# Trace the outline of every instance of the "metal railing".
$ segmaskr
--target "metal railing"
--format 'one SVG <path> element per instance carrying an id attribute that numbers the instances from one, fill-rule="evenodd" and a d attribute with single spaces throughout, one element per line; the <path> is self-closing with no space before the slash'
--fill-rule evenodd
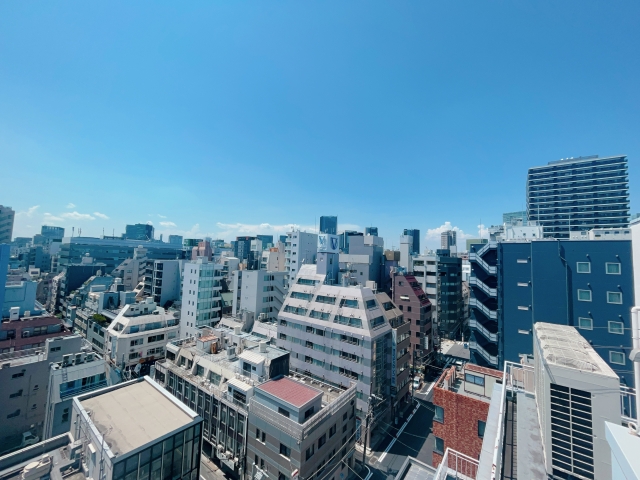
<path id="1" fill-rule="evenodd" d="M 473 318 L 469 320 L 469 327 L 477 330 L 481 332 L 484 337 L 493 342 L 497 342 L 498 338 L 497 333 L 493 333 L 487 330 L 481 323 Z"/>
<path id="2" fill-rule="evenodd" d="M 622 423 L 636 422 L 640 417 L 636 409 L 636 405 L 635 400 L 637 393 L 637 389 L 632 388 L 625 385 L 620 385 L 621 416 Z"/>
<path id="3" fill-rule="evenodd" d="M 75 388 L 60 392 L 60 398 L 65 399 L 69 397 L 81 395 L 81 394 L 99 389 L 107 386 L 107 380 L 97 382 Z"/>
<path id="4" fill-rule="evenodd" d="M 470 253 L 469 256 L 469 261 L 471 262 L 475 262 L 481 266 L 485 271 L 486 272 L 491 275 L 496 275 L 497 273 L 497 267 L 495 266 L 491 266 L 485 261 L 476 253 Z"/>
<path id="5" fill-rule="evenodd" d="M 478 287 L 482 291 L 489 296 L 494 298 L 497 297 L 497 288 L 492 288 L 487 285 L 476 277 L 477 276 L 472 275 L 469 279 L 469 285 Z"/>
<path id="6" fill-rule="evenodd" d="M 447 448 L 433 478 L 435 480 L 451 480 L 456 479 L 471 480 L 475 480 L 477 475 L 479 462 L 473 458 L 451 449 Z"/>
<path id="7" fill-rule="evenodd" d="M 484 253 L 490 249 L 498 248 L 497 247 L 497 242 L 493 242 L 489 241 L 491 242 L 486 243 L 481 249 L 476 252 L 475 253 L 475 254 L 480 256 L 484 255 Z"/>
<path id="8" fill-rule="evenodd" d="M 497 320 L 498 316 L 497 311 L 491 310 L 482 303 L 482 302 L 475 298 L 469 298 L 469 306 L 475 308 L 479 310 L 489 318 L 493 320 Z"/>
<path id="9" fill-rule="evenodd" d="M 501 478 L 502 464 L 503 459 L 502 457 L 505 422 L 507 392 L 522 392 L 535 393 L 534 370 L 532 366 L 507 361 L 504 363 L 503 376 L 503 389 L 500 404 L 498 428 L 494 445 L 493 459 L 491 475 L 491 480 Z"/>
<path id="10" fill-rule="evenodd" d="M 470 349 L 474 349 L 486 360 L 493 365 L 498 365 L 498 359 L 497 357 L 490 354 L 476 342 L 474 341 L 470 341 L 469 343 L 469 347 Z"/>

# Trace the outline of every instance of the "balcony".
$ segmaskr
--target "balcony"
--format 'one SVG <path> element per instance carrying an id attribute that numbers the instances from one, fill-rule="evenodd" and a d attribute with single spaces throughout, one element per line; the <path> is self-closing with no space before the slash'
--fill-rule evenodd
<path id="1" fill-rule="evenodd" d="M 447 448 L 432 480 L 445 480 L 454 479 L 475 480 L 477 477 L 479 462 L 475 459 L 454 450 Z"/>

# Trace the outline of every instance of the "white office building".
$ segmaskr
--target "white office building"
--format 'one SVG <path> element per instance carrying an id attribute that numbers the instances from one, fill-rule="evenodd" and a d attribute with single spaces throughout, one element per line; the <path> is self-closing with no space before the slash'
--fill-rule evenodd
<path id="1" fill-rule="evenodd" d="M 329 275 L 318 273 L 316 265 L 303 265 L 294 284 L 290 284 L 289 291 L 279 315 L 277 346 L 291 352 L 291 369 L 335 385 L 349 387 L 352 382 L 356 382 L 358 426 L 364 421 L 370 399 L 377 398 L 386 399 L 390 397 L 391 341 L 391 328 L 375 295 L 370 288 L 359 286 L 350 287 L 324 284 Z M 377 412 L 388 407 L 387 401 L 373 402 Z"/>
<path id="2" fill-rule="evenodd" d="M 318 235 L 316 234 L 298 231 L 288 232 L 285 247 L 285 270 L 288 274 L 287 284 L 292 284 L 302 265 L 314 264 L 316 262 Z"/>
<path id="3" fill-rule="evenodd" d="M 223 264 L 213 263 L 204 258 L 199 259 L 185 263 L 183 273 L 181 322 L 180 333 L 181 338 L 195 335 L 197 327 L 212 326 L 219 321 L 222 306 L 221 287 L 221 280 L 223 276 Z"/>
<path id="4" fill-rule="evenodd" d="M 105 336 L 108 361 L 113 365 L 123 371 L 130 371 L 134 374 L 143 375 L 147 373 L 151 364 L 157 360 L 164 358 L 166 344 L 178 336 L 180 325 L 177 317 L 178 312 L 170 313 L 155 304 L 150 297 L 139 303 L 126 305 L 119 313 L 107 329 Z"/>
<path id="5" fill-rule="evenodd" d="M 239 270 L 232 273 L 232 290 L 234 294 L 232 313 L 235 317 L 244 311 L 254 312 L 254 318 L 263 321 L 276 321 L 279 312 L 282 307 L 286 293 L 285 285 L 287 272 L 259 270 Z"/>

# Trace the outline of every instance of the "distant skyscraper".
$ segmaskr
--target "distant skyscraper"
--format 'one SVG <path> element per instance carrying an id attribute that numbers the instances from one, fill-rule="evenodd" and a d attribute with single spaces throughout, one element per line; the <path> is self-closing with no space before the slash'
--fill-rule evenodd
<path id="1" fill-rule="evenodd" d="M 378 227 L 366 227 L 365 231 L 365 235 L 378 236 Z"/>
<path id="2" fill-rule="evenodd" d="M 41 228 L 41 235 L 48 238 L 53 239 L 61 239 L 64 237 L 65 229 L 62 227 L 51 226 L 43 225 Z"/>
<path id="3" fill-rule="evenodd" d="M 337 216 L 320 216 L 320 233 L 331 234 L 337 234 L 337 230 L 338 220 Z"/>
<path id="4" fill-rule="evenodd" d="M 0 205 L 0 244 L 5 243 L 11 243 L 14 223 L 15 213 L 10 207 Z"/>
<path id="5" fill-rule="evenodd" d="M 249 256 L 251 248 L 251 241 L 257 238 L 254 236 L 238 236 L 234 244 L 234 256 L 242 260 L 247 260 Z"/>
<path id="6" fill-rule="evenodd" d="M 516 212 L 503 213 L 503 224 L 511 225 L 520 222 L 525 226 L 527 222 L 527 211 L 518 211 Z"/>
<path id="7" fill-rule="evenodd" d="M 441 233 L 441 249 L 445 249 L 449 250 L 456 249 L 457 243 L 457 235 L 455 230 L 449 230 Z"/>
<path id="8" fill-rule="evenodd" d="M 413 245 L 412 249 L 411 254 L 420 254 L 420 230 L 418 229 L 404 229 L 404 233 L 402 234 L 410 236 L 413 238 Z"/>
<path id="9" fill-rule="evenodd" d="M 594 155 L 550 162 L 547 166 L 530 168 L 528 172 L 527 185 L 527 207 L 528 219 L 543 226 L 545 236 L 557 238 L 570 238 L 570 231 L 586 231 L 596 228 L 626 228 L 629 224 L 629 199 L 628 160 L 625 155 L 601 158 Z"/>
<path id="10" fill-rule="evenodd" d="M 256 235 L 256 239 L 261 241 L 263 245 L 263 248 L 265 248 L 267 244 L 274 244 L 274 236 L 272 235 Z"/>
<path id="11" fill-rule="evenodd" d="M 183 236 L 177 235 L 169 235 L 168 239 L 169 241 L 168 242 L 169 244 L 178 245 L 182 245 L 183 243 Z"/>
<path id="12" fill-rule="evenodd" d="M 149 224 L 136 224 L 132 225 L 126 225 L 125 239 L 135 240 L 150 241 L 154 239 L 154 227 Z"/>

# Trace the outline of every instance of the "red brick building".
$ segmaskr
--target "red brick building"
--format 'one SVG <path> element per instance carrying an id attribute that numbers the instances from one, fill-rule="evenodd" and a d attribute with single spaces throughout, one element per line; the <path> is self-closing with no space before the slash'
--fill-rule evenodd
<path id="1" fill-rule="evenodd" d="M 501 371 L 466 363 L 463 367 L 453 366 L 444 371 L 434 387 L 433 400 L 435 411 L 433 430 L 436 440 L 432 463 L 437 467 L 440 463 L 447 448 L 455 450 L 473 458 L 479 459 L 481 451 L 486 421 L 489 409 L 490 400 L 494 385 L 502 382 L 502 375 Z"/>
<path id="2" fill-rule="evenodd" d="M 24 317 L 13 320 L 7 318 L 2 320 L 0 324 L 0 353 L 4 353 L 40 347 L 44 346 L 47 339 L 62 336 L 72 335 L 72 331 L 65 327 L 61 320 L 51 315 L 41 315 L 43 316 Z"/>

